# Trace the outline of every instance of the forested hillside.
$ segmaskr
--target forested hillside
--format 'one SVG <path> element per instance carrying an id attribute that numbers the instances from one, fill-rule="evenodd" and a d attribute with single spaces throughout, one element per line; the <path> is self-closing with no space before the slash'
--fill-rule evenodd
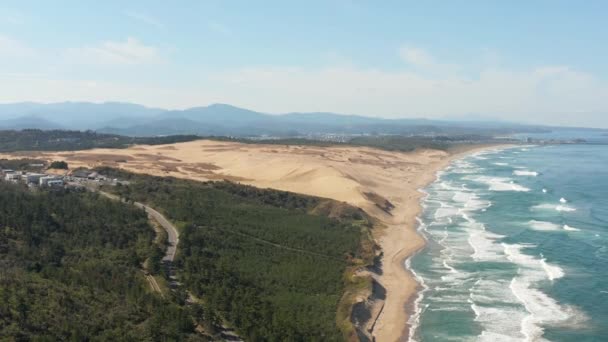
<path id="1" fill-rule="evenodd" d="M 336 321 L 336 313 L 340 300 L 350 284 L 346 277 L 349 267 L 369 262 L 373 255 L 373 244 L 369 235 L 370 223 L 362 211 L 340 203 L 281 191 L 267 190 L 225 182 L 198 182 L 131 174 L 111 169 L 99 169 L 106 175 L 131 181 L 130 185 L 106 189 L 130 200 L 145 202 L 163 212 L 182 227 L 177 259 L 179 280 L 197 297 L 201 298 L 209 311 L 222 317 L 231 324 L 244 339 L 254 341 L 340 341 L 349 330 L 341 325 L 341 317 Z"/>
<path id="2" fill-rule="evenodd" d="M 108 200 L 91 193 L 63 191 L 41 192 L 34 193 L 19 185 L 0 182 L 0 340 L 17 341 L 39 340 L 44 341 L 122 341 L 195 339 L 193 318 L 200 319 L 203 312 L 192 307 L 183 307 L 168 299 L 164 300 L 150 291 L 141 271 L 141 264 L 147 258 L 158 254 L 158 248 L 153 244 L 154 232 L 149 225 L 145 213 L 125 204 Z"/>
<path id="3" fill-rule="evenodd" d="M 25 129 L 23 130 L 0 130 L 0 152 L 29 151 L 61 151 L 82 150 L 96 148 L 125 148 L 133 144 L 149 144 L 153 145 L 162 144 L 166 144 L 196 140 L 200 137 L 193 135 L 181 135 L 157 137 L 131 137 L 109 134 L 104 134 L 88 131 L 50 130 Z"/>

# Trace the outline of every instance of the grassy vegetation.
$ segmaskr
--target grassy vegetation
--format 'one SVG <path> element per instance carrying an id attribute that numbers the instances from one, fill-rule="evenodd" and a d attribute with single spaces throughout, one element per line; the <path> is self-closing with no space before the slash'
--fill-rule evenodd
<path id="1" fill-rule="evenodd" d="M 288 340 L 295 341 L 334 341 L 350 339 L 355 335 L 350 320 L 350 312 L 354 293 L 368 286 L 365 281 L 354 276 L 354 268 L 371 262 L 375 247 L 370 234 L 371 222 L 361 210 L 335 201 L 273 190 L 267 190 L 226 182 L 199 182 L 132 174 L 108 168 L 97 170 L 112 177 L 130 180 L 130 185 L 106 189 L 131 200 L 145 202 L 163 212 L 173 221 L 184 222 L 176 263 L 180 280 L 196 297 L 200 298 L 207 310 L 227 321 L 245 340 L 268 341 Z"/>

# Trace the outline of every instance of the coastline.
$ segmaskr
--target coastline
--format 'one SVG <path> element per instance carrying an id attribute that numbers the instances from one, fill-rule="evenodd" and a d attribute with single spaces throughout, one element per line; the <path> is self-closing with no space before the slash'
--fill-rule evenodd
<path id="1" fill-rule="evenodd" d="M 468 146 L 454 152 L 435 163 L 429 164 L 424 172 L 411 181 L 417 186 L 415 193 L 408 196 L 408 200 L 404 205 L 408 207 L 403 212 L 404 216 L 402 224 L 388 224 L 377 241 L 383 252 L 382 273 L 379 277 L 379 281 L 386 290 L 386 298 L 383 309 L 377 318 L 372 334 L 376 341 L 408 341 L 409 339 L 411 325 L 410 318 L 415 307 L 415 302 L 421 287 L 412 271 L 406 266 L 407 260 L 423 249 L 426 244 L 426 240 L 418 231 L 419 224 L 418 219 L 423 209 L 421 203 L 426 194 L 420 190 L 437 180 L 438 173 L 446 168 L 454 161 L 482 151 L 509 147 L 510 145 L 489 145 L 484 146 Z"/>
<path id="2" fill-rule="evenodd" d="M 41 158 L 48 161 L 63 160 L 68 162 L 71 168 L 106 166 L 118 167 L 132 172 L 205 181 L 225 179 L 262 188 L 271 188 L 339 200 L 361 208 L 378 222 L 377 227 L 372 230 L 372 235 L 382 252 L 381 264 L 376 272 L 369 270 L 369 274 L 384 293 L 382 299 L 375 298 L 373 291 L 369 297 L 357 297 L 358 303 L 369 303 L 370 319 L 357 326 L 368 339 L 374 336 L 377 341 L 406 341 L 409 333 L 409 315 L 420 286 L 414 276 L 405 266 L 405 261 L 425 246 L 426 241 L 417 231 L 417 219 L 422 211 L 421 200 L 424 195 L 420 190 L 437 179 L 437 173 L 448 166 L 452 161 L 480 151 L 505 147 L 511 145 L 472 145 L 462 146 L 449 152 L 437 150 L 422 149 L 409 152 L 386 151 L 367 147 L 325 147 L 285 145 L 250 145 L 237 143 L 201 140 L 191 142 L 162 145 L 136 145 L 126 149 L 99 149 L 80 151 L 18 153 L 0 156 Z"/>

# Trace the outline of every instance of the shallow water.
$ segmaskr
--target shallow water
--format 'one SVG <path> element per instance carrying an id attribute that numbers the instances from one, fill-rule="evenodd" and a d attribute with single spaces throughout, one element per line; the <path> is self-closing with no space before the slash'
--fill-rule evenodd
<path id="1" fill-rule="evenodd" d="M 608 341 L 608 145 L 562 145 L 558 146 L 521 147 L 481 153 L 456 161 L 439 176 L 438 180 L 427 188 L 420 223 L 420 231 L 428 240 L 427 247 L 408 262 L 423 286 L 416 305 L 416 314 L 411 317 L 412 339 L 419 341 L 511 341 L 516 340 L 539 341 Z"/>

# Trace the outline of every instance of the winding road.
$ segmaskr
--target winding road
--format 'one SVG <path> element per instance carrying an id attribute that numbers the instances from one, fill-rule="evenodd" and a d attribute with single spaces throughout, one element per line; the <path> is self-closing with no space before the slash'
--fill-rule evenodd
<path id="1" fill-rule="evenodd" d="M 165 262 L 173 262 L 175 257 L 176 252 L 179 241 L 179 234 L 175 226 L 160 213 L 154 209 L 144 204 L 137 202 L 133 202 L 136 207 L 144 209 L 148 215 L 157 221 L 163 228 L 167 233 L 167 242 L 168 244 L 165 255 L 162 260 Z"/>
<path id="2" fill-rule="evenodd" d="M 163 262 L 173 262 L 175 257 L 176 252 L 179 241 L 179 233 L 176 227 L 160 213 L 154 209 L 142 203 L 138 202 L 132 203 L 137 207 L 145 210 L 148 215 L 159 223 L 167 233 L 167 243 L 168 245 L 165 254 L 163 258 Z M 114 200 L 123 201 L 120 197 L 106 192 L 95 189 L 88 188 L 110 199 Z"/>

